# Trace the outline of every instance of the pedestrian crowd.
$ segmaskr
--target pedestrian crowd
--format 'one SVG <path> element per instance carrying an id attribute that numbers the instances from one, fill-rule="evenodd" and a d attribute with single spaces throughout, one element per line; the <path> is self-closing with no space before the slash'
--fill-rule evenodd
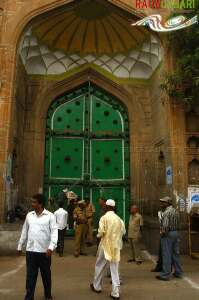
<path id="1" fill-rule="evenodd" d="M 77 259 L 80 255 L 87 255 L 85 246 L 91 246 L 94 244 L 93 227 L 94 218 L 96 211 L 89 198 L 82 200 L 73 192 L 65 188 L 58 194 L 57 207 L 54 199 L 50 198 L 45 210 L 45 197 L 41 194 L 37 194 L 32 197 L 32 210 L 27 215 L 23 226 L 21 235 L 18 245 L 18 249 L 19 255 L 22 251 L 22 247 L 26 245 L 26 292 L 24 300 L 34 300 L 34 296 L 38 273 L 40 271 L 43 283 L 45 300 L 52 300 L 51 289 L 51 259 L 54 249 L 61 258 L 64 252 L 64 240 L 67 231 L 73 229 L 75 234 L 74 251 L 74 255 Z M 102 280 L 105 269 L 111 278 L 112 288 L 110 295 L 112 299 L 120 299 L 120 292 L 121 278 L 119 270 L 120 254 L 122 247 L 124 236 L 128 237 L 129 249 L 129 263 L 134 262 L 139 265 L 143 262 L 141 247 L 141 243 L 143 228 L 143 217 L 139 212 L 137 206 L 132 205 L 130 209 L 130 215 L 127 234 L 125 229 L 125 225 L 122 219 L 116 214 L 116 202 L 112 199 L 107 200 L 100 198 L 98 202 L 100 210 L 95 218 L 97 230 L 96 240 L 97 247 L 94 277 L 90 285 L 91 290 L 95 293 L 101 293 L 102 289 Z M 171 198 L 167 196 L 160 199 L 160 209 L 158 213 L 158 217 L 160 225 L 160 236 L 158 262 L 152 272 L 160 272 L 156 279 L 167 281 L 173 276 L 177 278 L 182 278 L 183 273 L 180 261 L 179 246 L 179 216 L 177 210 L 173 207 Z"/>

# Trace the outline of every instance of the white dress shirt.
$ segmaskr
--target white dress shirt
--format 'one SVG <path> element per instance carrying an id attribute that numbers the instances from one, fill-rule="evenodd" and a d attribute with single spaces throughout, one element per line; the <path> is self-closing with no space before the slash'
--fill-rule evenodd
<path id="1" fill-rule="evenodd" d="M 67 227 L 68 219 L 68 212 L 62 208 L 60 208 L 54 212 L 54 214 L 55 216 L 58 229 L 61 230 L 65 229 Z"/>
<path id="2" fill-rule="evenodd" d="M 44 209 L 42 213 L 38 216 L 35 211 L 32 211 L 27 214 L 26 219 L 24 223 L 20 239 L 18 245 L 18 250 L 22 250 L 22 248 L 25 244 L 26 242 L 26 251 L 37 252 L 44 253 L 49 249 L 53 251 L 56 247 L 57 246 L 58 232 L 55 217 L 52 213 L 45 209 Z"/>

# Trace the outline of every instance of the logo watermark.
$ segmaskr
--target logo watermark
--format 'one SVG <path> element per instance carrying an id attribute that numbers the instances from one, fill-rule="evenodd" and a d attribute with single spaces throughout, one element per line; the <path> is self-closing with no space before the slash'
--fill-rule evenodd
<path id="1" fill-rule="evenodd" d="M 190 26 L 194 24 L 198 23 L 198 17 L 197 15 L 191 18 L 192 19 L 188 19 L 185 17 L 180 15 L 172 18 L 164 22 L 162 19 L 162 16 L 158 14 L 154 15 L 151 15 L 140 20 L 130 25 L 135 26 L 147 26 L 152 30 L 158 32 L 167 32 L 179 30 Z"/>
<path id="2" fill-rule="evenodd" d="M 169 9 L 195 9 L 196 7 L 196 1 L 199 1 L 197 0 L 135 0 L 136 2 L 136 8 L 139 9 L 149 9 L 147 8 L 156 9 L 162 9 L 160 8 Z"/>

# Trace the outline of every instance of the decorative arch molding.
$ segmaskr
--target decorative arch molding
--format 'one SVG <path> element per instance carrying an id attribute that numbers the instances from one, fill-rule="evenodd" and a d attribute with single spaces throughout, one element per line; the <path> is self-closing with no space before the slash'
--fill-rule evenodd
<path id="1" fill-rule="evenodd" d="M 133 96 L 127 90 L 116 83 L 105 77 L 101 74 L 94 70 L 90 68 L 69 78 L 55 83 L 51 82 L 51 86 L 43 91 L 43 93 L 39 94 L 34 104 L 33 110 L 36 116 L 40 117 L 45 120 L 48 108 L 54 99 L 60 95 L 83 84 L 88 81 L 90 81 L 119 99 L 126 107 L 128 111 L 129 115 L 129 123 L 135 123 L 139 120 L 145 120 L 145 115 L 141 104 L 138 100 L 137 102 L 138 94 L 135 92 Z"/>

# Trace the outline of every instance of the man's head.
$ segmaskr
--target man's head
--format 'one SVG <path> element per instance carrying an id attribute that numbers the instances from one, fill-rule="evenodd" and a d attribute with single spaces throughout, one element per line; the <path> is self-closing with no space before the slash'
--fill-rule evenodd
<path id="1" fill-rule="evenodd" d="M 78 201 L 78 204 L 81 209 L 85 208 L 85 200 L 82 200 Z"/>
<path id="2" fill-rule="evenodd" d="M 163 210 L 167 207 L 171 205 L 172 205 L 172 198 L 168 196 L 166 196 L 160 199 L 160 206 L 162 210 L 163 208 Z"/>
<path id="3" fill-rule="evenodd" d="M 33 209 L 36 211 L 42 210 L 44 208 L 45 204 L 45 198 L 43 194 L 36 194 L 32 196 L 31 204 Z"/>
<path id="4" fill-rule="evenodd" d="M 131 214 L 136 214 L 138 211 L 138 209 L 136 205 L 132 205 L 130 210 Z"/>
<path id="5" fill-rule="evenodd" d="M 106 200 L 103 198 L 99 198 L 98 201 L 99 204 L 102 209 L 104 209 L 106 205 Z"/>
<path id="6" fill-rule="evenodd" d="M 62 202 L 64 201 L 60 201 L 58 204 L 59 208 L 63 208 L 64 203 Z"/>
<path id="7" fill-rule="evenodd" d="M 67 197 L 68 188 L 64 188 L 62 191 L 66 194 Z"/>
<path id="8" fill-rule="evenodd" d="M 86 205 L 89 205 L 90 203 L 90 199 L 87 197 L 86 196 L 85 201 Z"/>
<path id="9" fill-rule="evenodd" d="M 112 199 L 108 199 L 105 204 L 106 206 L 106 211 L 114 211 L 115 209 L 115 201 Z"/>

